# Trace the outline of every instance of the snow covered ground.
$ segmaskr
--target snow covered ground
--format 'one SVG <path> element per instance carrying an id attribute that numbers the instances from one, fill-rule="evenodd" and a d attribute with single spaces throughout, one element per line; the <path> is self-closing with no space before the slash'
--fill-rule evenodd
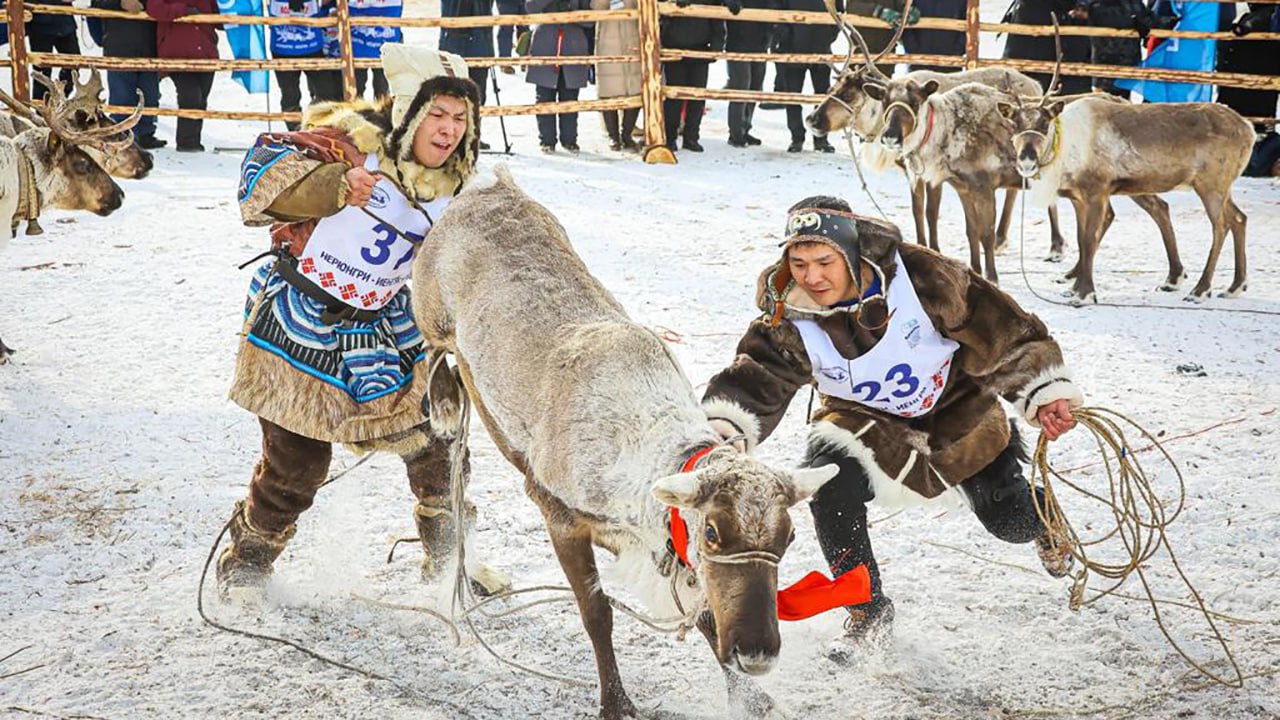
<path id="1" fill-rule="evenodd" d="M 145 181 L 125 183 L 126 206 L 109 218 L 51 213 L 43 237 L 18 237 L 0 258 L 4 340 L 21 351 L 0 375 L 0 657 L 31 646 L 0 664 L 0 717 L 203 718 L 583 718 L 596 713 L 594 657 L 572 604 L 479 623 L 489 643 L 519 662 L 589 681 L 591 688 L 564 686 L 512 672 L 472 642 L 454 648 L 442 626 L 422 615 L 374 607 L 351 597 L 431 605 L 439 589 L 420 584 L 414 547 L 384 563 L 392 539 L 411 534 L 411 497 L 398 459 L 378 456 L 322 492 L 278 566 L 265 607 L 250 611 L 206 599 L 213 616 L 234 627 L 284 636 L 395 680 L 396 684 L 363 679 L 278 646 L 215 631 L 196 615 L 195 589 L 210 543 L 245 490 L 260 440 L 255 420 L 226 400 L 248 274 L 235 266 L 266 248 L 265 232 L 241 227 L 234 199 L 238 152 L 180 155 L 165 149 Z M 873 537 L 898 614 L 893 643 L 842 667 L 826 657 L 844 619 L 838 613 L 784 626 L 781 665 L 761 683 L 796 718 L 1280 717 L 1280 675 L 1249 679 L 1242 691 L 1204 685 L 1165 642 L 1144 604 L 1112 597 L 1075 614 L 1066 609 L 1068 582 L 1043 575 L 1031 549 L 991 539 L 969 513 L 918 508 L 896 514 L 873 509 Z M 1144 304 L 1152 309 L 1068 308 L 1036 300 L 1023 284 L 1017 240 L 999 260 L 1005 289 L 1045 320 L 1062 345 L 1090 404 L 1122 410 L 1154 431 L 1178 436 L 1228 419 L 1241 421 L 1168 445 L 1187 476 L 1188 505 L 1170 533 L 1179 559 L 1214 610 L 1253 624 L 1221 623 L 1244 674 L 1276 672 L 1280 656 L 1280 413 L 1280 340 L 1273 315 L 1184 311 L 1180 296 L 1154 292 L 1165 263 L 1155 227 L 1124 199 L 1097 263 L 1100 300 Z M 682 334 L 674 349 L 695 384 L 729 362 L 738 336 L 755 314 L 751 303 L 757 272 L 776 256 L 786 206 L 809 194 L 834 193 L 871 212 L 846 155 L 787 155 L 784 112 L 757 112 L 761 149 L 727 148 L 724 104 L 714 104 L 704 126 L 705 154 L 682 153 L 678 166 L 650 166 L 608 151 L 598 117 L 582 117 L 582 155 L 540 155 L 531 117 L 507 120 L 514 156 L 486 155 L 482 168 L 506 161 L 522 186 L 559 216 L 586 263 L 640 322 Z M 678 643 L 621 616 L 614 629 L 624 679 L 639 707 L 701 720 L 726 714 L 721 674 L 700 638 Z M 520 480 L 478 427 L 473 434 L 473 496 L 481 509 L 478 550 L 522 585 L 563 582 L 534 505 L 522 495 Z M 1280 312 L 1280 189 L 1268 181 L 1240 180 L 1236 201 L 1249 216 L 1250 287 L 1241 299 L 1209 299 L 1202 308 Z M 1192 282 L 1207 253 L 1209 227 L 1193 195 L 1168 195 Z M 1028 211 L 1025 279 L 1045 295 L 1065 266 L 1044 263 L 1048 225 Z M 758 454 L 791 467 L 801 459 L 806 393 Z M 1224 667 L 1202 618 L 1166 605 L 1165 624 L 1195 656 Z M 794 511 L 799 537 L 779 571 L 785 581 L 823 565 L 806 510 Z M 904 181 L 888 175 L 870 180 L 890 218 L 910 227 Z M 942 215 L 943 250 L 959 258 L 967 252 L 959 205 L 948 191 Z M 260 124 L 207 123 L 205 146 L 245 148 Z M 1079 431 L 1051 448 L 1058 467 L 1086 464 L 1097 452 Z M 1148 563 L 1160 597 L 1187 600 L 1163 557 Z M 262 106 L 219 77 L 214 107 Z M 532 99 L 520 77 L 500 76 L 507 103 Z M 1105 520 L 1090 506 L 1068 496 L 1077 525 Z M 1217 290 L 1228 284 L 1233 259 L 1225 252 L 1214 280 Z M 1166 497 L 1173 497 L 1170 476 L 1147 454 Z M 498 122 L 486 119 L 485 136 L 497 146 Z M 1203 377 L 1178 372 L 1190 362 L 1203 366 Z M 173 120 L 161 120 L 161 136 L 172 138 Z M 335 472 L 355 460 L 339 450 Z M 1081 475 L 1100 489 L 1104 476 Z"/>

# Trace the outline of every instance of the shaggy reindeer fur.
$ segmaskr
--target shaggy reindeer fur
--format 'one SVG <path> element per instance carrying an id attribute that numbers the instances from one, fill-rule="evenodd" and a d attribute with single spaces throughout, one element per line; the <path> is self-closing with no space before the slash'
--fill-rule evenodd
<path id="1" fill-rule="evenodd" d="M 1200 198 L 1212 226 L 1212 246 L 1201 277 L 1187 299 L 1200 300 L 1208 293 L 1216 263 L 1228 229 L 1234 241 L 1235 277 L 1225 294 L 1233 297 L 1246 289 L 1245 216 L 1232 200 L 1231 186 L 1247 165 L 1255 139 L 1251 125 L 1230 108 L 1214 103 L 1165 103 L 1136 105 L 1086 98 L 1064 106 L 1059 98 L 1041 106 L 1015 107 L 1007 103 L 1000 109 L 1020 131 L 1035 131 L 1023 136 L 1013 149 L 1030 180 L 1031 202 L 1044 205 L 1066 196 L 1076 208 L 1080 257 L 1074 290 L 1076 304 L 1094 301 L 1093 258 L 1111 219 L 1108 199 L 1113 195 L 1129 195 L 1160 223 L 1170 267 L 1169 276 L 1160 289 L 1173 290 L 1184 276 L 1165 203 L 1153 194 L 1192 188 Z M 1055 156 L 1047 146 L 1056 135 L 1059 148 Z"/>
<path id="2" fill-rule="evenodd" d="M 786 473 L 771 469 L 727 446 L 711 452 L 696 472 L 678 473 L 686 457 L 721 440 L 683 373 L 657 335 L 631 321 L 622 307 L 588 271 L 552 214 L 523 194 L 501 167 L 495 186 L 463 192 L 440 219 L 415 261 L 413 297 L 416 320 L 433 346 L 453 351 L 464 383 L 482 420 L 504 455 L 526 475 L 526 491 L 541 508 L 558 557 L 575 592 L 585 626 L 594 646 L 600 678 L 602 716 L 613 719 L 635 714 L 620 681 L 611 638 L 612 611 L 600 587 L 592 545 L 617 553 L 642 597 L 670 582 L 655 567 L 667 557 L 667 504 L 684 508 L 697 558 L 696 589 L 684 588 L 684 608 L 707 606 L 698 623 L 726 671 L 732 702 L 744 701 L 764 713 L 772 704 L 739 673 L 767 673 L 777 655 L 776 567 L 768 562 L 723 563 L 718 556 L 753 551 L 782 555 L 794 534 L 786 508 L 810 495 L 835 473 L 835 466 Z M 692 579 L 686 570 L 676 570 L 680 586 Z M 651 608 L 658 615 L 671 614 L 671 606 Z"/>
<path id="3" fill-rule="evenodd" d="M 885 81 L 870 76 L 868 68 L 864 66 L 843 73 L 829 95 L 806 119 L 806 123 L 815 134 L 824 135 L 850 126 L 862 140 L 861 147 L 863 158 L 876 173 L 883 172 L 896 163 L 901 167 L 898 154 L 878 141 L 884 126 L 884 102 L 869 95 L 865 86 Z M 901 79 L 921 84 L 934 80 L 942 92 L 969 82 L 1004 89 L 1009 92 L 1030 97 L 1041 95 L 1041 87 L 1037 81 L 1015 70 L 1004 68 L 981 68 L 975 70 L 958 72 L 916 71 L 909 73 Z M 908 176 L 912 189 L 912 210 L 918 243 L 939 251 L 937 225 L 942 185 L 928 186 Z M 1017 190 L 1008 189 L 997 232 L 997 246 L 1005 245 Z M 1061 245 L 1056 212 L 1051 212 L 1050 218 L 1056 247 Z"/>

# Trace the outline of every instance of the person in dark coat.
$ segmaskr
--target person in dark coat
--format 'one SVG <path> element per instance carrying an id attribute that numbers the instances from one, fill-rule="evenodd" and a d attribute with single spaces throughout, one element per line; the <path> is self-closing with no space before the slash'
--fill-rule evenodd
<path id="1" fill-rule="evenodd" d="M 1075 0 L 1016 0 L 1004 18 L 1004 22 L 1029 25 L 1052 26 L 1052 15 L 1056 15 L 1061 26 L 1067 24 L 1070 12 L 1075 6 Z M 1009 59 L 1024 59 L 1052 61 L 1056 60 L 1055 39 L 1051 36 L 1008 35 L 1003 57 Z M 1062 37 L 1063 63 L 1088 63 L 1091 51 L 1089 37 Z M 1090 93 L 1090 77 L 1062 75 L 1060 79 L 1061 92 L 1065 94 Z M 1051 73 L 1030 73 L 1025 73 L 1036 79 L 1047 90 L 1052 77 Z"/>
<path id="2" fill-rule="evenodd" d="M 961 31 L 926 29 L 908 29 L 903 33 L 902 42 L 907 53 L 961 56 L 965 55 L 965 33 Z M 965 20 L 966 10 L 966 0 L 917 0 L 913 5 L 913 16 L 918 9 L 920 17 L 958 19 Z M 932 70 L 942 72 L 955 72 L 957 67 L 938 66 L 925 64 L 911 63 L 910 70 Z M 909 20 L 909 24 L 913 24 L 914 20 Z"/>
<path id="3" fill-rule="evenodd" d="M 726 32 L 725 21 L 690 17 L 663 17 L 660 22 L 660 43 L 663 48 L 722 52 L 725 48 Z M 663 106 L 666 142 L 669 149 L 676 150 L 676 138 L 683 122 L 683 149 L 693 152 L 703 152 L 700 142 L 700 128 L 705 105 L 705 100 L 689 100 L 665 99 Z M 666 85 L 699 88 L 707 88 L 711 60 L 686 58 L 678 61 L 662 63 Z M 692 4 L 720 5 L 719 0 L 692 0 Z"/>
<path id="4" fill-rule="evenodd" d="M 1155 14 L 1140 0 L 1083 0 L 1071 13 L 1071 18 L 1083 21 L 1092 26 L 1119 29 L 1133 29 L 1141 32 L 1142 38 L 1091 38 L 1091 62 L 1099 65 L 1137 66 L 1141 61 L 1141 44 L 1149 31 L 1156 23 Z M 1116 78 L 1094 78 L 1093 88 L 1128 99 L 1131 91 L 1115 86 Z"/>
<path id="5" fill-rule="evenodd" d="M 1219 42 L 1217 69 L 1222 72 L 1259 74 L 1275 76 L 1280 75 L 1280 40 L 1250 41 Z M 1275 90 L 1257 90 L 1220 86 L 1217 100 L 1247 117 L 1276 117 L 1279 92 Z M 1230 26 L 1232 33 L 1241 37 L 1252 32 L 1280 32 L 1280 5 L 1265 3 L 1248 3 L 1248 10 Z M 1254 129 L 1260 133 L 1266 132 L 1266 125 L 1257 124 Z"/>
<path id="6" fill-rule="evenodd" d="M 302 108 L 301 80 L 305 71 L 310 102 L 342 100 L 341 85 L 334 82 L 333 72 L 328 70 L 276 70 L 275 74 L 281 93 L 281 110 L 285 112 L 300 112 Z M 324 34 L 322 28 L 304 26 L 274 25 L 269 28 L 272 57 L 294 59 L 324 58 Z M 319 0 L 270 0 L 267 8 L 271 17 L 314 17 L 319 15 Z M 286 124 L 290 131 L 297 131 L 301 124 L 295 121 L 291 121 Z"/>
<path id="7" fill-rule="evenodd" d="M 74 16 L 52 14 L 36 13 L 25 26 L 30 48 L 34 52 L 52 52 L 79 55 L 81 51 L 78 43 L 77 30 Z M 32 99 L 42 100 L 47 92 L 46 88 L 37 82 L 31 86 Z M 69 68 L 62 68 L 58 74 L 59 78 L 70 87 L 74 70 Z M 53 68 L 36 66 L 32 69 L 53 77 Z M 49 5 L 71 6 L 70 0 L 50 0 Z M 127 104 L 136 104 L 135 100 Z"/>
<path id="8" fill-rule="evenodd" d="M 216 31 L 221 25 L 206 23 L 175 23 L 175 19 L 192 14 L 219 14 L 217 0 L 147 0 L 146 7 L 147 14 L 156 19 L 156 44 L 158 57 L 165 59 L 218 59 Z M 214 72 L 172 72 L 167 74 L 176 86 L 178 108 L 205 110 L 214 77 Z M 201 142 L 202 119 L 178 118 L 176 125 L 176 149 L 180 152 L 204 152 Z"/>
<path id="9" fill-rule="evenodd" d="M 527 26 L 522 25 L 516 26 L 504 25 L 497 28 L 497 48 L 499 57 L 513 57 L 515 39 L 528 30 Z M 496 0 L 497 9 L 501 15 L 525 15 L 524 0 Z M 501 71 L 506 74 L 514 74 L 515 68 L 508 66 L 502 66 Z"/>
<path id="10" fill-rule="evenodd" d="M 441 30 L 439 49 L 458 55 L 467 60 L 474 57 L 495 57 L 493 27 L 467 28 L 452 28 L 446 27 Z M 441 0 L 441 17 L 487 17 L 493 14 L 495 0 Z M 479 89 L 482 106 L 486 101 L 488 68 L 469 66 L 468 73 Z"/>
<path id="11" fill-rule="evenodd" d="M 535 85 L 535 95 L 537 103 L 576 101 L 582 88 L 588 84 L 589 64 L 566 64 L 562 65 L 529 65 L 526 75 L 526 81 Z M 590 55 L 589 37 L 594 31 L 594 23 L 561 23 L 537 25 L 533 33 L 529 55 L 533 57 L 567 57 Z M 578 112 L 553 114 L 539 114 L 537 118 L 540 145 L 543 152 L 553 152 L 558 142 L 566 151 L 578 153 Z M 591 0 L 526 0 L 526 12 L 531 15 L 541 13 L 589 10 Z"/>
<path id="12" fill-rule="evenodd" d="M 782 54 L 831 54 L 831 45 L 839 31 L 836 25 L 808 25 L 779 23 L 774 28 L 772 52 Z M 780 63 L 776 64 L 777 80 L 774 87 L 779 92 L 802 93 L 807 75 L 815 93 L 821 95 L 827 93 L 830 87 L 831 67 L 825 63 Z M 786 105 L 787 123 L 792 138 L 787 152 L 801 152 L 803 148 L 806 132 L 802 117 L 803 109 L 798 105 Z M 826 12 L 823 0 L 782 0 L 782 10 Z M 814 150 L 830 153 L 835 149 L 826 138 L 814 136 Z M 879 47 L 873 42 L 876 34 L 860 29 L 872 52 L 878 52 Z M 835 0 L 837 12 L 846 12 L 843 0 Z M 851 5 L 849 11 L 870 14 L 867 8 L 858 9 Z M 886 45 L 892 35 L 886 35 L 881 43 Z"/>
<path id="13" fill-rule="evenodd" d="M 768 52 L 772 23 L 730 21 L 727 23 L 725 49 L 729 52 L 760 53 Z M 761 140 L 750 134 L 756 104 L 748 102 L 730 102 L 728 106 L 729 144 L 734 147 L 760 146 Z M 728 60 L 727 65 L 728 80 L 725 87 L 732 89 L 762 91 L 766 65 L 765 61 L 742 61 Z M 782 5 L 781 0 L 743 0 L 742 7 L 754 9 L 779 10 Z"/>
<path id="14" fill-rule="evenodd" d="M 100 43 L 105 57 L 157 58 L 156 30 L 153 23 L 147 21 L 103 18 L 101 22 L 102 38 Z M 139 91 L 146 108 L 158 108 L 160 94 L 158 75 L 153 71 L 129 70 L 109 70 L 107 74 L 108 100 L 110 104 L 120 106 L 136 105 Z M 167 141 L 156 137 L 156 115 L 142 115 L 133 129 L 136 143 L 144 149 L 157 149 L 167 145 Z M 92 0 L 89 7 L 105 10 L 145 12 L 143 0 Z M 113 120 L 124 120 L 124 115 L 114 115 Z"/>

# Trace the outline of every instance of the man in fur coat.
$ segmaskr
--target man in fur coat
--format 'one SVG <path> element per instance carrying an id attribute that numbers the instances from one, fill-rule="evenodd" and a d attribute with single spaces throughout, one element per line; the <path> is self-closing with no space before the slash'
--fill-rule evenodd
<path id="1" fill-rule="evenodd" d="M 261 135 L 243 162 L 238 201 L 246 226 L 270 225 L 275 259 L 260 267 L 251 282 L 231 399 L 260 418 L 264 444 L 244 501 L 237 502 L 231 522 L 231 544 L 219 558 L 217 573 L 223 591 L 260 588 L 328 473 L 332 443 L 345 443 L 361 451 L 388 449 L 402 455 L 417 503 L 414 515 L 424 550 L 423 577 L 437 573 L 450 555 L 458 514 L 450 499 L 449 446 L 452 429 L 431 428 L 422 411 L 429 387 L 438 392 L 458 392 L 451 373 L 441 362 L 432 378 L 429 357 L 412 315 L 407 285 L 414 253 L 446 206 L 474 174 L 479 138 L 479 93 L 460 57 L 389 43 L 382 48 L 382 62 L 392 93 L 373 103 L 321 103 L 309 109 L 301 132 Z M 501 579 L 486 577 L 476 580 L 492 591 Z"/>
<path id="2" fill-rule="evenodd" d="M 891 224 L 855 215 L 842 199 L 813 196 L 790 209 L 783 257 L 761 274 L 757 302 L 765 315 L 752 323 L 738 345 L 734 363 L 711 379 L 703 402 L 726 438 L 745 433 L 747 446 L 763 441 L 776 427 L 798 389 L 815 384 L 821 401 L 812 418 L 804 465 L 838 464 L 841 472 L 812 498 L 811 507 L 820 544 L 834 576 L 866 564 L 871 576 L 872 602 L 849 608 L 848 636 L 856 639 L 887 630 L 894 606 L 884 593 L 868 535 L 866 503 L 872 499 L 893 504 L 953 499 L 969 506 L 992 535 L 1011 543 L 1035 542 L 1047 572 L 1064 576 L 1071 562 L 1066 544 L 1052 542 L 1036 513 L 1021 465 L 1027 459 L 1015 424 L 1008 419 L 998 397 L 1009 399 L 1023 418 L 1053 440 L 1076 424 L 1070 411 L 1083 401 L 1055 343 L 1040 320 L 1022 309 L 1007 295 L 965 266 L 918 245 L 902 243 L 899 230 Z"/>

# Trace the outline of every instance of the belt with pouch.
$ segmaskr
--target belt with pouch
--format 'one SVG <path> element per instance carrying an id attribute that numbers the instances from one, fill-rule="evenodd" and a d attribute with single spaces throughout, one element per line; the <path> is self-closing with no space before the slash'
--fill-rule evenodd
<path id="1" fill-rule="evenodd" d="M 320 317 L 321 322 L 330 325 L 336 325 L 344 321 L 349 320 L 365 323 L 376 321 L 380 314 L 380 310 L 362 310 L 343 303 L 335 298 L 314 282 L 301 273 L 297 268 L 297 258 L 285 255 L 279 258 L 272 269 L 302 294 L 322 304 L 325 308 Z"/>

